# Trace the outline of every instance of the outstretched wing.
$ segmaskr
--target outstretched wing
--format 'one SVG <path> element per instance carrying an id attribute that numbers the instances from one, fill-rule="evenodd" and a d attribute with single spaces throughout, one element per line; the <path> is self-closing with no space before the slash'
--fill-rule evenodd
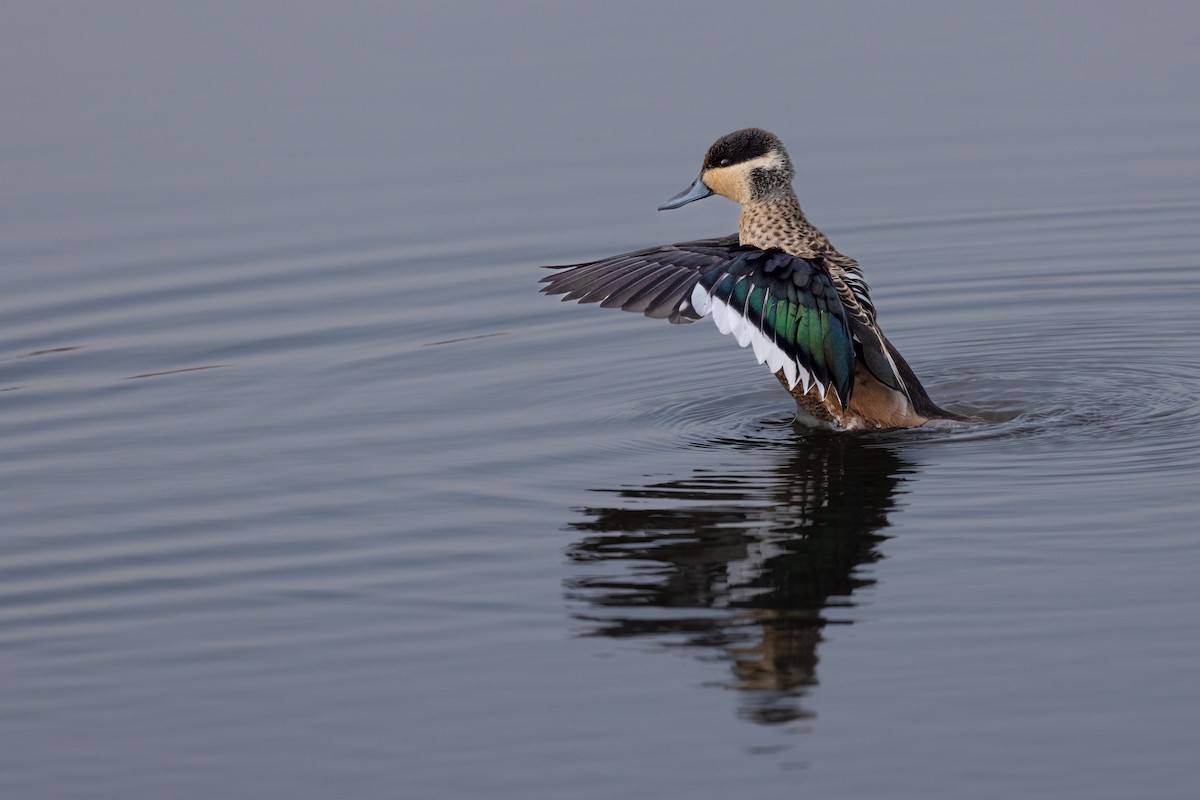
<path id="1" fill-rule="evenodd" d="M 806 392 L 814 384 L 823 398 L 831 385 L 844 408 L 850 402 L 855 364 L 854 339 L 839 292 L 822 261 L 799 258 L 779 251 L 740 246 L 735 236 L 648 249 L 593 262 L 556 268 L 562 271 L 542 278 L 546 294 L 566 294 L 565 300 L 591 302 L 679 322 L 691 322 L 710 313 L 721 332 L 734 335 L 741 347 L 752 346 L 758 361 L 776 372 L 782 370 L 791 389 L 799 383 Z"/>
<path id="2" fill-rule="evenodd" d="M 541 289 L 546 294 L 565 294 L 564 301 L 575 300 L 581 303 L 599 302 L 602 307 L 643 313 L 651 318 L 665 318 L 674 323 L 690 323 L 705 315 L 696 312 L 690 301 L 691 292 L 703 274 L 727 262 L 738 245 L 738 235 L 724 237 L 656 247 L 581 264 L 547 267 L 558 271 L 539 280 L 548 285 Z"/>

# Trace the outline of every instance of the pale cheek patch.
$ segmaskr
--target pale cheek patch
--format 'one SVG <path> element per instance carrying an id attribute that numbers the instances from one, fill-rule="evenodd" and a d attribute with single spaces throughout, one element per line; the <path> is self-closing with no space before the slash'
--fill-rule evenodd
<path id="1" fill-rule="evenodd" d="M 716 193 L 742 204 L 751 197 L 751 175 L 756 170 L 773 171 L 786 169 L 786 161 L 781 153 L 773 151 L 762 156 L 727 167 L 709 168 L 702 176 L 703 182 Z"/>
<path id="2" fill-rule="evenodd" d="M 743 200 L 745 193 L 742 187 L 745 179 L 738 173 L 739 167 L 726 167 L 707 170 L 703 176 L 704 183 L 716 193 L 739 203 Z"/>

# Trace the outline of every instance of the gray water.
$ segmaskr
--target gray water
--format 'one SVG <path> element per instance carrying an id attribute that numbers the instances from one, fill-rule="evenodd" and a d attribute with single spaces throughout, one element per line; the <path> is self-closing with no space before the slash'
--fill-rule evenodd
<path id="1" fill-rule="evenodd" d="M 1192 4 L 857 4 L 809 9 L 796 4 L 386 4 L 7 3 L 0 28 L 0 729 L 2 798 L 770 798 L 1196 798 L 1200 730 L 1200 407 L 1200 15 Z M 715 137 L 750 124 L 776 131 L 792 151 L 805 210 L 866 272 L 885 329 L 941 403 L 981 420 L 959 429 L 821 436 L 791 424 L 792 402 L 754 358 L 706 321 L 683 327 L 538 295 L 539 267 L 734 231 L 737 209 L 719 198 L 660 215 L 653 208 L 690 182 Z"/>

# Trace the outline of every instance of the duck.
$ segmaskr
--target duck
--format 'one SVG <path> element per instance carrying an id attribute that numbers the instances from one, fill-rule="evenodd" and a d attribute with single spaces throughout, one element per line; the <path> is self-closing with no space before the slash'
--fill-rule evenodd
<path id="1" fill-rule="evenodd" d="M 671 210 L 717 194 L 737 203 L 741 208 L 737 234 L 648 248 L 588 262 L 547 267 L 555 272 L 540 278 L 543 293 L 684 324 L 710 316 L 722 334 L 731 334 L 742 348 L 750 347 L 759 363 L 765 364 L 796 402 L 796 420 L 811 427 L 842 431 L 868 431 L 920 427 L 934 420 L 963 420 L 935 404 L 908 363 L 881 330 L 868 284 L 858 263 L 835 248 L 827 236 L 806 218 L 793 187 L 795 168 L 779 137 L 760 128 L 746 128 L 720 137 L 706 152 L 699 175 L 688 187 L 658 207 Z"/>

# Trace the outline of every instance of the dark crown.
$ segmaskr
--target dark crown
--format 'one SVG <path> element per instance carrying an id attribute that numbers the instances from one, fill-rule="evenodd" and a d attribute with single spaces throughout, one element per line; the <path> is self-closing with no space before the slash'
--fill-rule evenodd
<path id="1" fill-rule="evenodd" d="M 783 152 L 782 144 L 774 134 L 758 128 L 748 128 L 728 134 L 716 141 L 709 150 L 704 161 L 703 168 L 707 169 L 733 165 L 766 155 L 773 150 Z"/>

